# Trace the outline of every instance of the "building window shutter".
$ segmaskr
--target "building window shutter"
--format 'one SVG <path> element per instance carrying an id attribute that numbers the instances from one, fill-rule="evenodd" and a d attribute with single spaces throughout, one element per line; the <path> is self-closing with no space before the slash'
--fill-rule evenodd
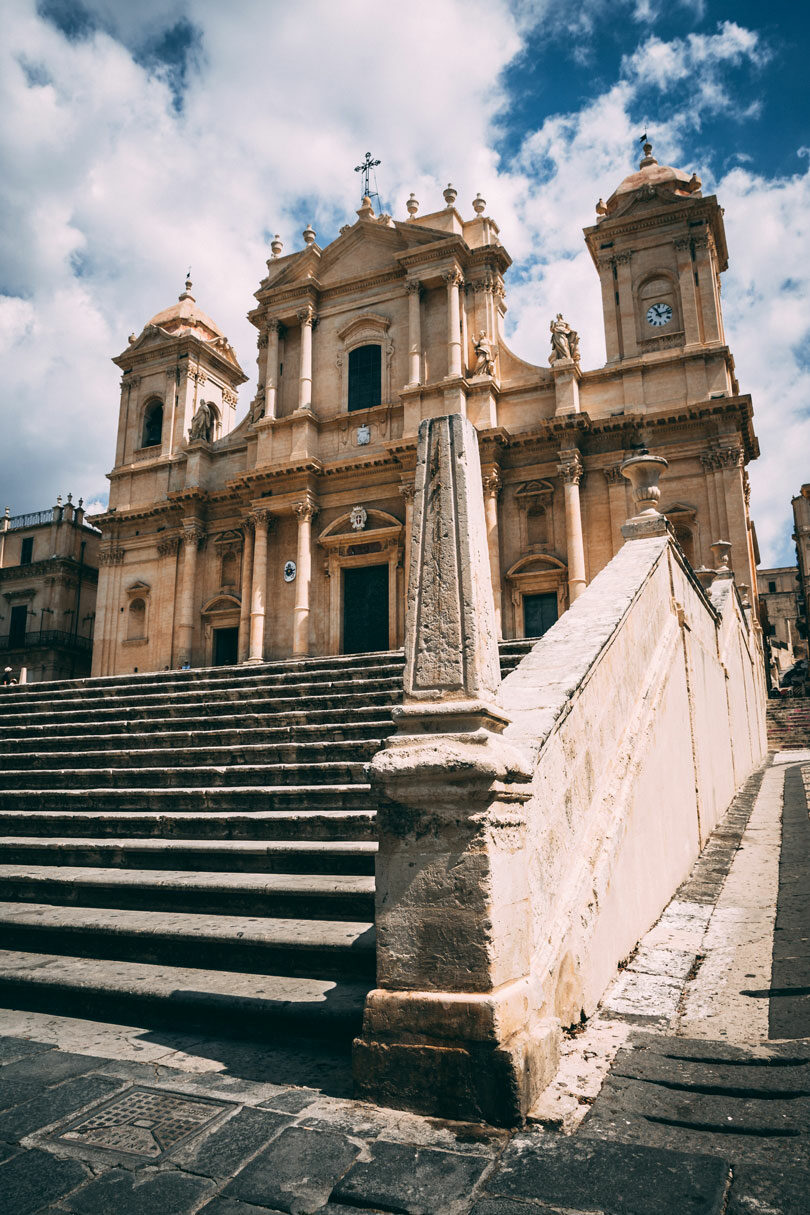
<path id="1" fill-rule="evenodd" d="M 361 346 L 349 352 L 348 379 L 348 411 L 355 411 L 373 408 L 381 403 L 381 347 L 375 344 Z"/>

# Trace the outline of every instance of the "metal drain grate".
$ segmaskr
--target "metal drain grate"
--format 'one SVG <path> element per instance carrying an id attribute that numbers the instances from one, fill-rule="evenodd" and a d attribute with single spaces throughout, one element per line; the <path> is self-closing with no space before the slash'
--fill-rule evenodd
<path id="1" fill-rule="evenodd" d="M 203 1098 L 190 1098 L 179 1094 L 152 1089 L 136 1087 L 103 1103 L 90 1112 L 74 1119 L 49 1137 L 57 1141 L 122 1152 L 150 1159 L 159 1157 L 213 1121 L 229 1105 Z"/>

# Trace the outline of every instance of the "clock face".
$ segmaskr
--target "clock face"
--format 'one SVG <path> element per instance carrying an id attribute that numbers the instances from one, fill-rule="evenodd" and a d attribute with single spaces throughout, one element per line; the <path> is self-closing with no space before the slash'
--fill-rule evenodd
<path id="1" fill-rule="evenodd" d="M 652 305 L 648 310 L 646 314 L 646 319 L 649 324 L 656 327 L 660 327 L 669 324 L 672 319 L 672 307 L 668 304 L 663 302 L 659 302 Z"/>

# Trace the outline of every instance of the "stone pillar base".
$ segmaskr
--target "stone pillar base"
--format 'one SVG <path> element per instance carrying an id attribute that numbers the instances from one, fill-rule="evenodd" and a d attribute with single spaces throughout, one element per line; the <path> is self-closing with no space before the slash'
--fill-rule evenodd
<path id="1" fill-rule="evenodd" d="M 490 994 L 372 990 L 367 1000 L 363 1034 L 353 1042 L 353 1066 L 356 1095 L 378 1103 L 437 1117 L 488 1122 L 492 1125 L 510 1127 L 522 1124 L 535 1101 L 554 1076 L 559 1062 L 560 1022 L 528 1016 L 529 983 L 522 980 Z"/>

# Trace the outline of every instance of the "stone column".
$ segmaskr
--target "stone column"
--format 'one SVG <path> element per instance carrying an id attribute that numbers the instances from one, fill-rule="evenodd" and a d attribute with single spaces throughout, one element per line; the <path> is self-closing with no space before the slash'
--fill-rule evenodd
<path id="1" fill-rule="evenodd" d="M 206 533 L 201 523 L 196 520 L 184 520 L 182 540 L 184 547 L 184 558 L 177 617 L 177 660 L 180 666 L 191 663 L 195 617 L 195 589 L 198 552 L 204 541 Z"/>
<path id="2" fill-rule="evenodd" d="M 172 644 L 174 631 L 174 622 L 177 603 L 177 556 L 180 546 L 180 539 L 177 535 L 158 541 L 157 548 L 159 560 L 157 598 L 157 618 L 153 615 L 150 628 L 156 635 L 156 665 L 160 668 L 167 667 L 171 668 L 173 664 Z"/>
<path id="3" fill-rule="evenodd" d="M 462 281 L 462 277 L 458 269 L 445 272 L 444 276 L 447 286 L 447 327 L 448 365 L 447 378 L 462 376 L 462 360 L 460 314 L 460 301 L 459 292 Z"/>
<path id="4" fill-rule="evenodd" d="M 498 510 L 498 501 L 502 485 L 500 473 L 497 467 L 493 466 L 484 470 L 483 481 L 486 527 L 495 618 L 496 635 L 502 638 L 502 592 L 499 543 Z"/>
<path id="5" fill-rule="evenodd" d="M 278 359 L 279 351 L 279 336 L 280 324 L 277 319 L 268 320 L 267 332 L 267 347 L 265 371 L 265 416 L 273 419 L 277 416 Z M 311 351 L 310 353 L 310 376 L 311 374 Z"/>
<path id="6" fill-rule="evenodd" d="M 298 317 L 301 327 L 299 389 L 299 410 L 307 410 L 311 408 L 312 400 L 312 331 L 316 318 L 315 312 L 311 305 L 298 312 Z"/>
<path id="7" fill-rule="evenodd" d="M 673 243 L 676 251 L 684 334 L 685 345 L 698 344 L 701 340 L 700 325 L 690 238 L 685 237 L 675 239 Z"/>
<path id="8" fill-rule="evenodd" d="M 409 295 L 409 386 L 421 383 L 421 307 L 420 303 L 421 293 L 421 284 L 418 280 L 408 279 L 405 284 Z"/>
<path id="9" fill-rule="evenodd" d="M 264 660 L 265 601 L 266 597 L 268 530 L 270 519 L 269 511 L 260 509 L 251 512 L 255 530 L 253 558 L 249 650 L 248 661 L 255 664 Z"/>
<path id="10" fill-rule="evenodd" d="M 240 663 L 245 662 L 249 655 L 250 626 L 252 599 L 253 558 L 254 544 L 254 519 L 249 515 L 243 522 L 242 529 L 244 536 L 241 578 L 241 592 L 238 659 Z"/>
<path id="11" fill-rule="evenodd" d="M 617 289 L 619 296 L 619 323 L 621 338 L 621 354 L 625 359 L 638 353 L 636 331 L 635 306 L 632 283 L 631 264 L 632 252 L 621 252 L 614 257 L 617 270 Z"/>
<path id="12" fill-rule="evenodd" d="M 355 1088 L 361 1097 L 441 1117 L 481 1119 L 501 1126 L 519 1123 L 556 1067 L 558 1027 L 537 1019 L 541 997 L 531 978 L 531 922 L 524 805 L 530 795 L 532 764 L 520 748 L 501 736 L 509 718 L 495 705 L 500 676 L 477 435 L 469 420 L 457 414 L 425 420 L 420 424 L 409 576 L 404 705 L 394 712 L 398 730 L 369 765 L 372 786 L 379 799 L 376 910 L 377 988 L 367 997 L 362 1034 L 354 1043 Z"/>
<path id="13" fill-rule="evenodd" d="M 569 599 L 569 605 L 584 592 L 586 585 L 584 548 L 579 486 L 583 471 L 583 467 L 579 452 L 575 448 L 559 452 L 560 460 L 558 472 L 562 481 L 564 490 Z"/>
<path id="14" fill-rule="evenodd" d="M 309 651 L 309 628 L 311 565 L 311 522 L 318 512 L 318 508 L 313 499 L 308 496 L 292 508 L 298 519 L 297 566 L 293 632 L 293 655 L 306 655 Z"/>

